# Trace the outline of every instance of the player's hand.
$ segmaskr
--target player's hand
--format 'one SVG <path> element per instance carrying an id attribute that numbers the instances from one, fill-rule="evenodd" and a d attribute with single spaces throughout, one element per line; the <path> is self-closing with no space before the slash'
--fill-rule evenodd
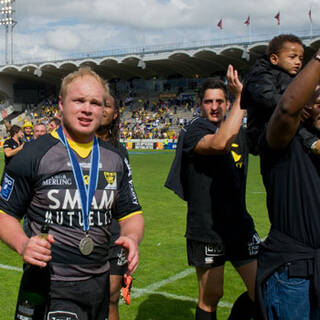
<path id="1" fill-rule="evenodd" d="M 237 70 L 235 70 L 231 64 L 228 66 L 227 75 L 226 73 L 227 81 L 227 82 L 229 89 L 235 97 L 239 97 L 241 94 L 243 86 L 238 77 L 238 73 Z"/>
<path id="2" fill-rule="evenodd" d="M 312 152 L 318 155 L 320 155 L 320 140 L 317 140 L 317 141 L 313 143 L 311 148 Z"/>
<path id="3" fill-rule="evenodd" d="M 128 267 L 128 274 L 133 274 L 136 270 L 138 266 L 139 260 L 139 252 L 138 245 L 137 241 L 128 236 L 120 236 L 115 242 L 116 245 L 120 245 L 121 246 L 125 249 L 127 253 Z"/>
<path id="4" fill-rule="evenodd" d="M 5 108 L 4 107 L 1 111 L 2 118 L 5 119 L 8 117 L 8 114 Z"/>
<path id="5" fill-rule="evenodd" d="M 22 253 L 22 257 L 25 263 L 27 263 L 38 266 L 43 267 L 45 267 L 50 260 L 52 259 L 51 254 L 51 245 L 54 241 L 54 239 L 52 235 L 48 234 L 48 235 L 47 239 L 43 239 L 43 238 L 39 236 L 35 236 L 28 239 L 25 244 Z"/>
<path id="6" fill-rule="evenodd" d="M 311 115 L 312 110 L 312 106 L 308 105 L 307 105 L 302 109 L 301 114 L 301 120 L 304 121 L 305 121 L 310 118 L 312 114 Z"/>

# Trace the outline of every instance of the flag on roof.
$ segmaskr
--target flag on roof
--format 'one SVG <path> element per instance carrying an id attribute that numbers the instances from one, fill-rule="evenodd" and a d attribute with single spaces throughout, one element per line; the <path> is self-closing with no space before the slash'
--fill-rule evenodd
<path id="1" fill-rule="evenodd" d="M 221 18 L 218 23 L 217 25 L 221 30 L 222 28 L 222 18 Z"/>
<path id="2" fill-rule="evenodd" d="M 312 17 L 311 8 L 308 13 L 309 19 L 312 24 Z"/>
<path id="3" fill-rule="evenodd" d="M 244 23 L 245 25 L 249 26 L 250 24 L 250 16 L 248 16 L 248 17 Z"/>
<path id="4" fill-rule="evenodd" d="M 280 11 L 273 17 L 277 20 L 277 24 L 280 25 Z"/>

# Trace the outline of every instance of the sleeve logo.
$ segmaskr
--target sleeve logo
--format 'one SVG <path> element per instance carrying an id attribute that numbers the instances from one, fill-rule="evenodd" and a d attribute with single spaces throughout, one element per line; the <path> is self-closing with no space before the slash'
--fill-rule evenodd
<path id="1" fill-rule="evenodd" d="M 1 192 L 0 194 L 3 199 L 7 201 L 8 201 L 11 195 L 13 188 L 15 180 L 12 178 L 6 173 L 5 172 L 3 179 L 2 187 L 1 188 Z"/>

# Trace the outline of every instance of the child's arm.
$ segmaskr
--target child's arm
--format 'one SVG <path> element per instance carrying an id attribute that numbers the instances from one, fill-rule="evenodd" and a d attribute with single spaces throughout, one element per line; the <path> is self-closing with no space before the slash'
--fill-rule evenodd
<path id="1" fill-rule="evenodd" d="M 280 80 L 275 78 L 275 75 L 271 72 L 265 71 L 257 75 L 248 82 L 245 90 L 249 93 L 251 97 L 251 101 L 255 106 L 255 108 L 263 109 L 268 110 L 272 112 L 275 108 L 287 86 L 288 86 L 291 80 L 290 76 L 283 75 L 281 80 L 281 84 L 277 88 L 276 83 Z"/>

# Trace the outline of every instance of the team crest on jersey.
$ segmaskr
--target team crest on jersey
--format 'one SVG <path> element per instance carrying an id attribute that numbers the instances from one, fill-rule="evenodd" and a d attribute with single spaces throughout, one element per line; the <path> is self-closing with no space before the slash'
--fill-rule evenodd
<path id="1" fill-rule="evenodd" d="M 104 174 L 104 176 L 107 182 L 107 187 L 106 185 L 105 189 L 116 189 L 117 185 L 116 180 L 116 172 L 111 172 L 105 171 Z"/>
<path id="2" fill-rule="evenodd" d="M 3 199 L 7 201 L 8 201 L 11 195 L 13 188 L 15 180 L 12 178 L 6 173 L 5 172 L 3 179 L 2 187 L 1 188 L 1 192 L 0 194 Z"/>
<path id="3" fill-rule="evenodd" d="M 235 163 L 236 167 L 241 168 L 242 168 L 243 163 L 242 159 L 242 155 L 237 153 L 238 152 L 240 151 L 236 149 L 239 149 L 239 145 L 235 143 L 232 143 L 232 148 L 233 150 L 231 152 L 233 159 Z"/>
<path id="4" fill-rule="evenodd" d="M 87 185 L 88 187 L 89 183 L 89 175 L 84 175 L 83 177 L 85 185 Z"/>

